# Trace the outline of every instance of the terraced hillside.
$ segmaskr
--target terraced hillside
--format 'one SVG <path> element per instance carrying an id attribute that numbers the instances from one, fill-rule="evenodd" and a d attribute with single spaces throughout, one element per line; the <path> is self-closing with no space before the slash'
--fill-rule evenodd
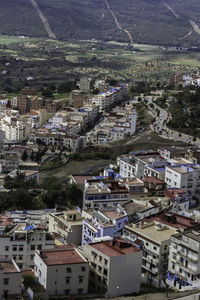
<path id="1" fill-rule="evenodd" d="M 137 43 L 161 44 L 166 45 L 200 45 L 200 0 L 80 0 L 0 0 L 0 34 L 15 35 L 25 35 L 33 37 L 54 37 L 65 40 L 80 39 L 89 39 L 108 40 L 125 41 Z"/>

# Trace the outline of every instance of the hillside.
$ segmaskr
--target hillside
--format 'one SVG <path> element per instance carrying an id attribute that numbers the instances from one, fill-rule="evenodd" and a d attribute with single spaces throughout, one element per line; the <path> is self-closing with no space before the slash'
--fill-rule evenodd
<path id="1" fill-rule="evenodd" d="M 0 0 L 0 34 L 9 35 L 24 35 L 32 37 L 55 37 L 62 40 L 85 39 L 112 40 L 129 42 L 131 38 L 134 43 L 140 43 L 187 46 L 188 45 L 200 45 L 200 23 L 199 18 L 200 8 L 200 4 L 199 0 L 80 0 Z"/>

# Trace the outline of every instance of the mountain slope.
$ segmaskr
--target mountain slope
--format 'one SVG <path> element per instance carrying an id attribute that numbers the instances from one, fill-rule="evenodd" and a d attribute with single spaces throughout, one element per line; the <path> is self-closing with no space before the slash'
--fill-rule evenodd
<path id="1" fill-rule="evenodd" d="M 126 41 L 130 42 L 132 36 L 134 42 L 169 45 L 200 45 L 200 34 L 197 33 L 200 26 L 199 16 L 200 10 L 200 0 L 80 0 L 35 0 L 40 11 L 42 13 L 39 15 L 31 0 L 0 0 L 0 34 L 17 35 L 23 35 L 39 37 L 48 37 L 49 35 L 46 29 L 49 28 L 51 33 L 59 39 L 69 40 L 70 39 L 89 39 Z M 46 21 L 42 23 L 41 18 L 41 14 Z"/>

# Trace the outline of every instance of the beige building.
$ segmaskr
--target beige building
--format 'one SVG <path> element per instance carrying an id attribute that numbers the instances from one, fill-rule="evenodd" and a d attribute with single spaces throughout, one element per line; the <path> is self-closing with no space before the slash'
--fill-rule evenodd
<path id="1" fill-rule="evenodd" d="M 72 243 L 77 245 L 81 245 L 82 235 L 82 219 L 79 211 L 77 210 L 68 210 L 70 211 L 58 212 L 49 214 L 49 232 L 52 233 L 56 233 L 60 235 L 64 238 L 64 242 L 67 243 Z"/>
<path id="2" fill-rule="evenodd" d="M 112 241 L 106 241 L 95 243 L 88 245 L 89 244 L 84 245 L 83 250 L 84 255 L 88 259 L 90 267 L 89 286 L 90 290 L 97 293 L 105 293 L 105 297 L 111 297 L 134 293 L 138 293 L 140 290 L 141 274 L 141 270 L 142 252 L 136 247 L 128 243 L 122 239 L 116 239 Z"/>
<path id="3" fill-rule="evenodd" d="M 21 272 L 19 268 L 13 259 L 7 259 L 3 258 L 5 259 L 0 259 L 0 299 L 5 299 L 9 296 L 13 296 L 13 299 L 20 295 L 21 293 L 22 276 Z"/>
<path id="4" fill-rule="evenodd" d="M 54 249 L 41 251 L 36 251 L 35 258 L 35 270 L 34 268 L 35 275 L 38 279 L 39 283 L 46 289 L 49 295 L 74 295 L 87 294 L 88 290 L 88 281 L 89 265 L 87 261 L 79 252 L 75 247 L 71 246 L 67 246 L 63 247 L 59 247 Z"/>
<path id="5" fill-rule="evenodd" d="M 160 287 L 163 283 L 162 281 L 163 275 L 167 273 L 168 267 L 168 260 L 170 239 L 173 234 L 177 233 L 177 229 L 167 225 L 161 223 L 156 221 L 143 221 L 141 225 L 137 225 L 133 224 L 125 226 L 123 230 L 123 237 L 128 241 L 133 243 L 143 250 L 142 265 L 142 281 L 145 283 L 149 283 L 155 286 Z"/>

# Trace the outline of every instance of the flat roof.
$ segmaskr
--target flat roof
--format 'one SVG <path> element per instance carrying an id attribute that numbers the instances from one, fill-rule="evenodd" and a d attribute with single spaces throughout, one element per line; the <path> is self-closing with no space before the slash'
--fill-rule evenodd
<path id="1" fill-rule="evenodd" d="M 142 228 L 134 228 L 130 226 L 127 225 L 126 227 L 130 229 L 136 233 L 137 234 L 138 232 L 139 238 L 144 237 L 144 238 L 146 237 L 151 240 L 155 241 L 158 243 L 160 243 L 169 239 L 170 239 L 171 236 L 177 233 L 177 231 L 175 228 L 171 228 L 167 227 L 160 230 L 156 227 L 156 223 L 154 222 L 153 224 L 149 224 L 149 226 Z"/>
<path id="2" fill-rule="evenodd" d="M 57 265 L 70 264 L 85 263 L 87 262 L 78 252 L 75 247 L 70 246 L 66 247 L 62 247 L 62 246 L 57 248 L 48 250 L 43 250 L 39 252 L 39 255 L 46 265 Z"/>

